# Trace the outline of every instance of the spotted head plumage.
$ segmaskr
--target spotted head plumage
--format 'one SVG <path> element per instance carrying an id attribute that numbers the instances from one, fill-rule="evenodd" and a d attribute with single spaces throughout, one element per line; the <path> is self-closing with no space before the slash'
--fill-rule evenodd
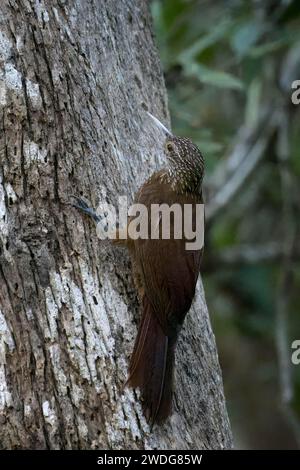
<path id="1" fill-rule="evenodd" d="M 165 143 L 165 152 L 168 162 L 168 169 L 170 177 L 174 182 L 174 184 L 180 188 L 184 192 L 200 192 L 204 173 L 204 159 L 202 154 L 196 145 L 189 139 L 184 137 L 168 136 Z"/>
<path id="2" fill-rule="evenodd" d="M 175 136 L 155 117 L 151 113 L 147 112 L 149 116 L 164 133 L 167 137 L 165 143 L 165 152 L 168 163 L 168 170 L 167 175 L 170 182 L 176 191 L 185 192 L 200 193 L 201 189 L 204 172 L 204 159 L 202 154 L 196 145 L 188 138 Z"/>

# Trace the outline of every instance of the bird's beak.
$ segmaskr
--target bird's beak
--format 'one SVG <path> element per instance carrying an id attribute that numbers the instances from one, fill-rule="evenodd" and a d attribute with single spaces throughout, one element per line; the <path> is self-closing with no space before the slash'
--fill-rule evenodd
<path id="1" fill-rule="evenodd" d="M 169 136 L 173 136 L 173 134 L 154 116 L 150 113 L 151 112 L 146 111 L 149 117 L 153 120 L 157 127 L 163 130 L 165 134 L 167 134 Z"/>

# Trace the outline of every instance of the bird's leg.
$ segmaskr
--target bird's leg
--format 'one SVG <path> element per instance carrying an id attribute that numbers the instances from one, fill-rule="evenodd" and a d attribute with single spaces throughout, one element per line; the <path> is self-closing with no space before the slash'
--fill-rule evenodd
<path id="1" fill-rule="evenodd" d="M 95 210 L 89 207 L 84 200 L 76 196 L 73 196 L 76 202 L 71 205 L 84 213 L 93 219 L 97 226 L 103 220 L 104 229 L 107 225 L 105 223 L 105 217 L 96 214 Z M 117 245 L 127 245 L 127 237 L 123 235 L 126 234 L 127 236 L 127 227 L 124 229 L 120 229 L 117 225 L 111 232 L 107 234 L 107 238 L 111 240 L 111 242 Z"/>

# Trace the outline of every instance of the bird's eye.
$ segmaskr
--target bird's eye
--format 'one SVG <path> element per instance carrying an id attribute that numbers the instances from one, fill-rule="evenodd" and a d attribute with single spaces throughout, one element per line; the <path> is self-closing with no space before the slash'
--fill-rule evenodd
<path id="1" fill-rule="evenodd" d="M 174 149 L 173 150 L 173 145 L 171 143 L 167 143 L 166 147 L 169 152 L 173 151 Z"/>

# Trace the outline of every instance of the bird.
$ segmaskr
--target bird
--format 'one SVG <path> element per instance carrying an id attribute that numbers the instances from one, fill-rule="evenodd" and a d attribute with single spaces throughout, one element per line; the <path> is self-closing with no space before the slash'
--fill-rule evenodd
<path id="1" fill-rule="evenodd" d="M 155 224 L 159 227 L 159 236 L 152 238 L 150 231 L 148 237 L 142 238 L 130 237 L 126 228 L 127 237 L 121 237 L 117 228 L 113 243 L 127 246 L 131 257 L 133 276 L 141 304 L 142 313 L 135 342 L 129 364 L 129 371 L 126 385 L 139 389 L 144 414 L 151 426 L 165 422 L 172 412 L 172 400 L 174 385 L 174 372 L 175 350 L 181 328 L 194 298 L 203 250 L 203 246 L 198 246 L 194 249 L 187 249 L 187 240 L 183 228 L 183 222 L 179 222 L 182 237 L 175 236 L 176 225 L 175 216 L 170 218 L 170 238 L 164 239 L 162 235 L 162 220 L 156 216 Z M 134 203 L 144 205 L 147 209 L 147 222 L 149 227 L 153 224 L 151 207 L 166 204 L 171 207 L 175 204 L 184 211 L 185 205 L 189 205 L 193 228 L 197 227 L 196 223 L 197 205 L 203 206 L 202 184 L 204 173 L 204 158 L 200 150 L 189 138 L 176 136 L 153 115 L 147 111 L 148 115 L 159 129 L 164 133 L 164 150 L 166 163 L 163 168 L 153 173 L 135 194 Z M 74 206 L 90 216 L 98 223 L 100 219 L 81 198 L 77 198 Z M 128 228 L 133 217 L 128 217 Z"/>

